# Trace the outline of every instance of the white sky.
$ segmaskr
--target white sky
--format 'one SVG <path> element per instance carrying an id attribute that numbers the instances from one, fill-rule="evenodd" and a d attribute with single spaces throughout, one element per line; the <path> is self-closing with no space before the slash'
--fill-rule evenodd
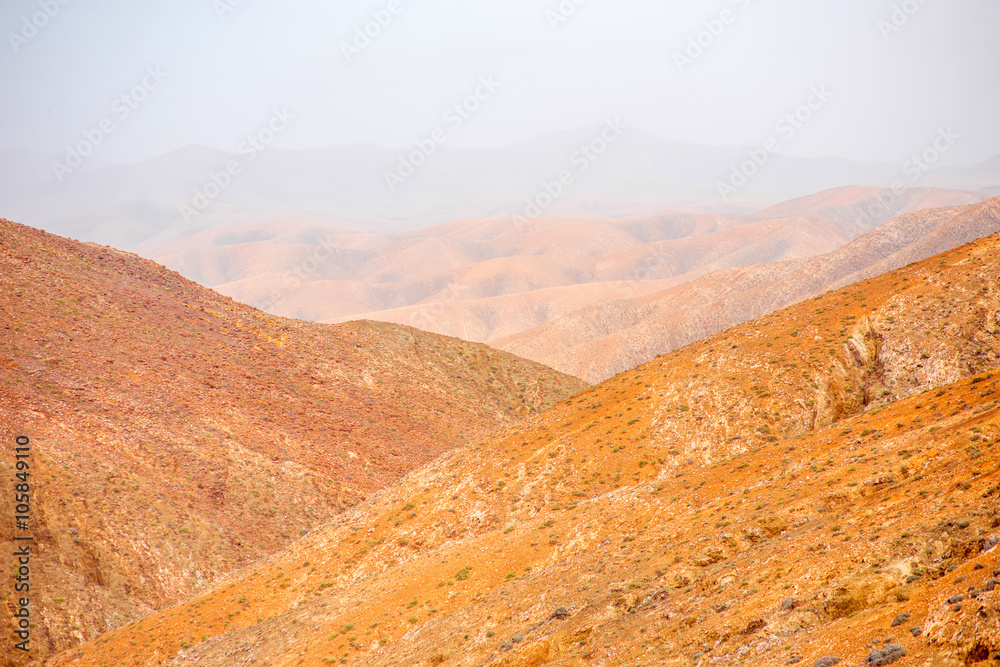
<path id="1" fill-rule="evenodd" d="M 667 138 L 718 145 L 754 145 L 775 134 L 774 122 L 806 100 L 811 86 L 824 84 L 834 96 L 781 151 L 802 156 L 829 155 L 896 163 L 929 145 L 939 127 L 950 126 L 963 138 L 945 160 L 968 165 L 1000 154 L 1000 39 L 1000 4 L 994 0 L 755 0 L 562 0 L 577 11 L 553 31 L 545 14 L 558 8 L 561 0 L 400 0 L 402 9 L 365 50 L 348 64 L 340 49 L 388 0 L 173 0 L 166 2 L 119 0 L 4 0 L 0 9 L 0 147 L 60 152 L 105 117 L 115 118 L 115 128 L 94 157 L 118 161 L 138 161 L 194 143 L 233 150 L 248 133 L 262 127 L 276 107 L 289 109 L 297 118 L 276 144 L 289 148 L 317 148 L 362 142 L 402 147 L 442 124 L 443 111 L 472 92 L 480 75 L 492 75 L 502 86 L 448 142 L 455 146 L 503 146 L 555 130 L 573 129 L 617 114 L 638 127 Z M 672 54 L 727 8 L 735 21 L 681 74 Z M 148 66 L 158 66 L 170 76 L 121 122 L 112 113 L 113 100 L 140 82 Z M 46 3 L 60 11 L 15 51 L 10 38 Z M 919 8 L 901 29 L 884 38 L 877 22 L 891 18 L 894 4 Z M 227 2 L 240 4 L 220 19 L 215 6 Z"/>

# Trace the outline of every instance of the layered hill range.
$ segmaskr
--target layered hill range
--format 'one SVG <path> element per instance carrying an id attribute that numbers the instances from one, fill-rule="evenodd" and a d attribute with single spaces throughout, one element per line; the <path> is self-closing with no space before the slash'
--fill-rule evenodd
<path id="1" fill-rule="evenodd" d="M 51 232 L 132 250 L 154 246 L 202 230 L 284 219 L 306 219 L 358 230 L 385 232 L 408 230 L 454 220 L 522 215 L 561 171 L 571 173 L 572 181 L 546 209 L 546 215 L 597 219 L 670 209 L 681 203 L 716 212 L 748 212 L 761 207 L 760 201 L 775 202 L 857 182 L 886 186 L 905 175 L 898 164 L 868 163 L 836 158 L 804 158 L 776 154 L 731 199 L 721 199 L 718 183 L 731 179 L 734 168 L 747 160 L 747 146 L 710 146 L 667 140 L 608 118 L 611 127 L 601 125 L 549 133 L 507 147 L 471 149 L 443 145 L 401 184 L 390 186 L 385 175 L 399 172 L 401 163 L 415 148 L 362 144 L 315 150 L 279 149 L 280 140 L 263 151 L 250 154 L 194 145 L 133 164 L 112 164 L 91 156 L 70 173 L 58 173 L 55 164 L 67 164 L 67 155 L 0 149 L 0 196 L 6 217 L 29 221 Z M 952 188 L 996 197 L 1000 176 L 999 156 L 973 166 L 932 168 L 908 184 Z M 234 163 L 240 168 L 236 178 L 226 179 L 226 165 Z M 608 148 L 592 161 L 595 140 Z"/>
<path id="2" fill-rule="evenodd" d="M 287 666 L 328 664 L 497 666 L 647 664 L 678 666 L 885 664 L 944 666 L 991 664 L 1000 650 L 1000 237 L 994 235 L 889 273 L 816 297 L 694 343 L 601 383 L 480 443 L 457 448 L 382 490 L 281 551 L 230 576 L 212 589 L 56 657 L 51 665 Z"/>
<path id="3" fill-rule="evenodd" d="M 33 658 L 65 649 L 196 593 L 229 571 L 271 554 L 403 475 L 454 446 L 475 441 L 582 389 L 584 383 L 505 352 L 392 324 L 319 325 L 273 317 L 205 289 L 152 262 L 108 247 L 82 244 L 4 220 L 0 222 L 0 452 L 0 478 L 13 479 L 15 436 L 31 437 L 31 534 L 38 548 L 32 564 Z M 0 550 L 12 553 L 13 524 L 0 521 Z M 13 493 L 0 494 L 0 514 L 14 516 Z M 0 604 L 0 625 L 7 628 L 14 606 Z M 16 657 L 0 650 L 0 665 L 13 665 Z"/>
<path id="4" fill-rule="evenodd" d="M 867 186 L 832 190 L 767 208 L 754 214 L 670 213 L 613 220 L 500 218 L 459 221 L 398 235 L 350 233 L 309 223 L 276 223 L 209 232 L 146 251 L 149 257 L 238 300 L 280 315 L 320 321 L 379 320 L 407 324 L 426 330 L 491 344 L 595 383 L 660 354 L 816 293 L 920 259 L 999 229 L 995 200 L 984 209 L 925 210 L 979 203 L 980 195 L 953 190 L 919 189 L 896 193 Z"/>
<path id="5" fill-rule="evenodd" d="M 530 358 L 594 383 L 736 323 L 744 322 L 799 300 L 920 260 L 1000 229 L 1000 197 L 974 205 L 923 210 L 901 214 L 842 247 L 819 255 L 718 270 L 659 292 L 594 305 L 560 317 L 525 332 L 489 341 L 493 346 Z"/>

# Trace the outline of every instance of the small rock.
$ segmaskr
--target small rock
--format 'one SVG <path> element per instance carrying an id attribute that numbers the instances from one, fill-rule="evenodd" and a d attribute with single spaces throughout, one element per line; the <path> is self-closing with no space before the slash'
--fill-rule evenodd
<path id="1" fill-rule="evenodd" d="M 974 570 L 979 570 L 984 569 L 984 565 L 982 563 L 978 562 L 974 564 Z"/>
<path id="2" fill-rule="evenodd" d="M 892 622 L 890 627 L 896 627 L 905 623 L 910 619 L 911 615 L 910 613 L 903 613 L 896 616 Z"/>
<path id="3" fill-rule="evenodd" d="M 516 635 L 510 640 L 514 643 L 519 643 L 523 641 L 523 636 L 521 635 Z"/>
<path id="4" fill-rule="evenodd" d="M 780 608 L 782 611 L 786 611 L 791 610 L 799 606 L 800 602 L 797 598 L 789 597 L 784 600 L 781 604 Z"/>
<path id="5" fill-rule="evenodd" d="M 952 607 L 952 611 L 958 613 L 956 612 L 960 612 L 962 608 L 962 604 L 958 603 L 960 604 L 956 604 Z"/>
<path id="6" fill-rule="evenodd" d="M 551 618 L 560 620 L 564 620 L 570 617 L 570 611 L 565 607 L 559 607 L 551 614 Z"/>
<path id="7" fill-rule="evenodd" d="M 785 664 L 790 665 L 795 664 L 801 661 L 804 658 L 800 655 L 792 655 Z"/>
<path id="8" fill-rule="evenodd" d="M 696 661 L 700 660 L 703 656 L 705 654 L 701 653 L 697 653 L 693 655 L 693 660 Z"/>
<path id="9" fill-rule="evenodd" d="M 895 644 L 889 644 L 882 649 L 873 651 L 869 655 L 861 664 L 868 667 L 878 667 L 890 664 L 908 655 L 903 647 Z"/>
<path id="10" fill-rule="evenodd" d="M 958 594 L 960 595 L 955 595 L 950 597 L 946 600 L 947 604 L 954 604 L 960 602 L 964 600 L 964 595 Z"/>
<path id="11" fill-rule="evenodd" d="M 995 535 L 988 538 L 985 543 L 983 548 L 983 552 L 986 553 L 992 551 L 1000 542 L 1000 535 Z"/>
<path id="12" fill-rule="evenodd" d="M 910 629 L 911 634 L 915 637 L 922 635 L 922 628 L 918 626 L 915 626 Z"/>
<path id="13" fill-rule="evenodd" d="M 991 592 L 996 589 L 997 586 L 1000 586 L 1000 579 L 995 578 L 991 578 L 983 587 L 983 591 L 987 592 Z"/>
<path id="14" fill-rule="evenodd" d="M 907 584 L 912 583 L 919 580 L 921 577 L 920 575 L 912 574 L 911 574 L 905 580 Z"/>
<path id="15" fill-rule="evenodd" d="M 837 657 L 821 657 L 814 663 L 813 667 L 832 667 L 838 663 L 841 662 L 841 658 Z"/>

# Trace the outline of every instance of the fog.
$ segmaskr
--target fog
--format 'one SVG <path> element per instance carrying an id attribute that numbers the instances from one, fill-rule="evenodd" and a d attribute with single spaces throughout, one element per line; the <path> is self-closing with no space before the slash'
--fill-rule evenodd
<path id="1" fill-rule="evenodd" d="M 803 156 L 831 156 L 896 163 L 925 144 L 940 125 L 952 125 L 965 139 L 947 159 L 967 165 L 1000 154 L 1000 86 L 1000 45 L 995 38 L 1000 6 L 991 0 L 954 0 L 950 2 L 847 0 L 835 3 L 746 0 L 663 2 L 649 0 L 479 1 L 436 0 L 341 2 L 297 0 L 176 0 L 169 3 L 63 0 L 8 0 L 0 10 L 5 46 L 0 49 L 0 76 L 5 103 L 0 106 L 0 146 L 58 153 L 107 116 L 117 125 L 94 156 L 116 162 L 146 159 L 195 143 L 232 151 L 277 108 L 288 108 L 296 120 L 279 141 L 286 148 L 321 148 L 362 143 L 405 147 L 441 123 L 444 113 L 473 92 L 480 77 L 491 76 L 500 86 L 448 141 L 455 147 L 506 146 L 551 131 L 579 128 L 618 114 L 634 126 L 663 138 L 715 145 L 751 145 L 766 138 L 780 118 L 802 104 L 812 86 L 825 85 L 833 97 L 782 152 Z M 163 82 L 123 119 L 114 102 L 140 85 L 150 66 L 166 73 Z"/>
<path id="2" fill-rule="evenodd" d="M 0 214 L 56 229 L 70 207 L 94 217 L 121 201 L 78 201 L 70 196 L 84 172 L 102 172 L 102 187 L 114 192 L 123 177 L 113 166 L 160 159 L 196 145 L 243 160 L 257 150 L 315 151 L 365 145 L 366 203 L 356 206 L 347 198 L 315 215 L 392 216 L 418 225 L 448 216 L 516 212 L 538 187 L 536 179 L 488 194 L 489 205 L 415 208 L 397 202 L 391 174 L 401 169 L 400 156 L 419 149 L 440 173 L 432 185 L 407 181 L 413 200 L 463 197 L 453 173 L 482 186 L 480 158 L 513 165 L 525 156 L 557 154 L 550 164 L 530 165 L 554 176 L 576 148 L 570 144 L 545 153 L 558 136 L 576 137 L 611 121 L 633 129 L 632 150 L 607 169 L 628 184 L 594 182 L 622 202 L 647 175 L 630 156 L 647 144 L 665 147 L 664 158 L 646 155 L 646 164 L 658 164 L 679 154 L 669 146 L 702 146 L 721 158 L 696 171 L 702 181 L 693 190 L 657 175 L 639 190 L 671 193 L 653 204 L 714 195 L 750 149 L 790 158 L 845 159 L 834 177 L 809 180 L 809 187 L 876 181 L 886 185 L 944 134 L 952 139 L 927 168 L 980 166 L 1000 153 L 1000 86 L 1000 45 L 993 34 L 1000 23 L 1000 5 L 992 0 L 819 2 L 742 0 L 655 2 L 651 0 L 504 0 L 378 0 L 350 3 L 308 0 L 176 0 L 170 3 L 64 0 L 8 0 L 0 9 L 0 82 L 5 102 L 0 108 Z M 168 207 L 141 224 L 163 225 L 227 159 L 213 158 L 183 174 L 148 168 L 149 178 L 177 183 L 178 190 L 151 198 L 132 192 L 129 202 Z M 286 191 L 263 203 L 286 212 L 301 205 Z M 635 207 L 588 206 L 597 214 L 634 211 Z M 234 188 L 218 201 L 244 205 Z M 771 172 L 770 181 L 799 168 Z M 61 195 L 59 211 L 47 202 Z M 225 220 L 239 222 L 240 209 Z"/>

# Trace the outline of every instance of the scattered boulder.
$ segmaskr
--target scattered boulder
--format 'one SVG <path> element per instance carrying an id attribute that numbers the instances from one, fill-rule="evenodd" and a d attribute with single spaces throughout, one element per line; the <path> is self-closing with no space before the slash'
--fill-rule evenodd
<path id="1" fill-rule="evenodd" d="M 915 637 L 917 637 L 923 634 L 923 631 L 921 627 L 917 626 L 910 628 L 910 630 L 911 634 Z"/>
<path id="2" fill-rule="evenodd" d="M 721 548 L 712 546 L 706 549 L 706 551 L 702 555 L 694 557 L 691 561 L 700 567 L 705 567 L 722 561 L 726 559 L 726 554 Z"/>
<path id="3" fill-rule="evenodd" d="M 866 659 L 861 663 L 862 667 L 878 667 L 896 662 L 907 655 L 906 650 L 901 646 L 894 644 L 888 644 L 883 649 L 871 651 Z"/>
<path id="4" fill-rule="evenodd" d="M 781 604 L 780 609 L 783 611 L 788 611 L 796 608 L 801 603 L 798 599 L 793 597 L 789 597 L 784 600 Z"/>
<path id="5" fill-rule="evenodd" d="M 991 592 L 995 590 L 1000 584 L 1000 580 L 994 577 L 987 581 L 982 590 L 985 592 Z"/>
<path id="6" fill-rule="evenodd" d="M 569 610 L 565 607 L 559 607 L 553 611 L 550 617 L 554 619 L 563 620 L 568 619 L 571 615 Z"/>
<path id="7" fill-rule="evenodd" d="M 841 658 L 837 657 L 821 657 L 814 663 L 813 667 L 832 667 L 838 663 L 841 662 Z"/>
<path id="8" fill-rule="evenodd" d="M 832 667 L 840 662 L 840 658 L 827 657 L 825 658 L 821 658 L 813 663 L 813 667 Z"/>
<path id="9" fill-rule="evenodd" d="M 793 633 L 816 626 L 821 620 L 818 614 L 811 610 L 801 611 L 793 610 L 786 616 L 777 616 L 772 619 L 768 626 L 770 632 L 777 634 Z"/>
<path id="10" fill-rule="evenodd" d="M 890 627 L 896 627 L 904 624 L 910 619 L 911 615 L 910 613 L 903 613 L 896 616 L 892 622 Z"/>
<path id="11" fill-rule="evenodd" d="M 826 610 L 833 619 L 846 617 L 856 612 L 863 611 L 884 601 L 888 592 L 897 586 L 895 581 L 884 575 L 878 574 L 855 576 L 846 579 L 835 585 L 825 603 Z"/>
<path id="12" fill-rule="evenodd" d="M 964 600 L 964 595 L 959 594 L 952 596 L 947 599 L 947 604 L 954 604 L 960 602 Z"/>

